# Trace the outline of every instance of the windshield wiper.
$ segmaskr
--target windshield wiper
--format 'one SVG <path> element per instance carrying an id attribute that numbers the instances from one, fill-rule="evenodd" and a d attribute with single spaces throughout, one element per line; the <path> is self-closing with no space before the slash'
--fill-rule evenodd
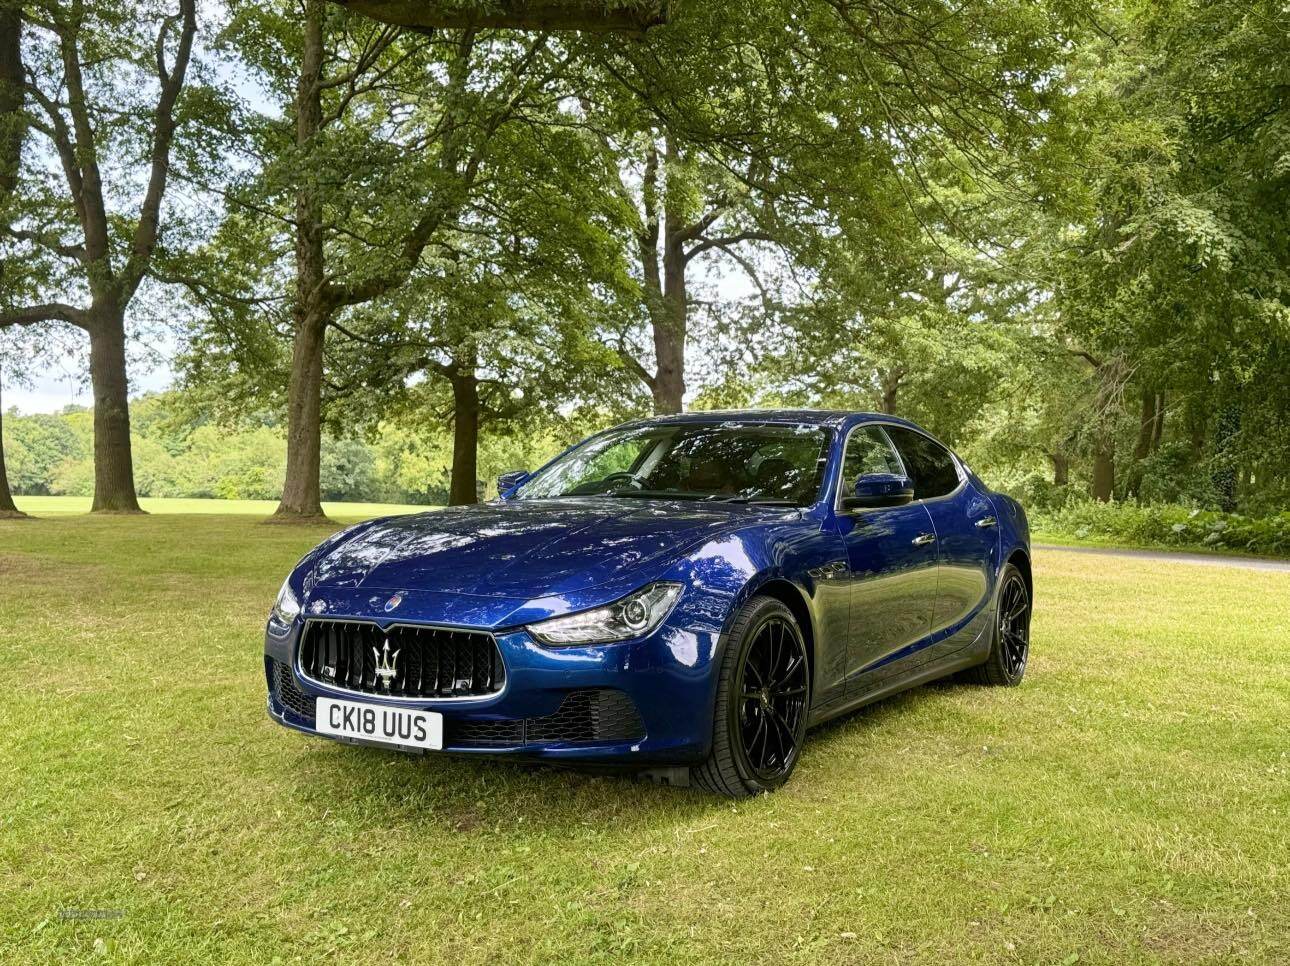
<path id="1" fill-rule="evenodd" d="M 720 502 L 731 503 L 740 503 L 754 505 L 777 506 L 785 506 L 798 507 L 799 503 L 793 500 L 782 498 L 735 497 L 729 497 L 721 500 Z"/>
<path id="2" fill-rule="evenodd" d="M 608 492 L 602 495 L 613 497 L 644 498 L 657 499 L 688 500 L 699 500 L 706 499 L 705 495 L 680 492 L 641 489 L 643 490 L 621 490 Z"/>

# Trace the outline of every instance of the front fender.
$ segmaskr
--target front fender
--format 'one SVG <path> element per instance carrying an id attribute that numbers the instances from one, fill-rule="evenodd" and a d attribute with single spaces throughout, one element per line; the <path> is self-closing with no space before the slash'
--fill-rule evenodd
<path id="1" fill-rule="evenodd" d="M 781 600 L 794 612 L 805 638 L 812 666 L 813 704 L 826 704 L 839 698 L 845 681 L 849 592 L 844 572 L 833 566 L 846 558 L 841 536 L 823 529 L 817 521 L 806 516 L 787 523 L 772 523 L 723 535 L 702 545 L 677 564 L 672 577 L 688 586 L 681 605 L 686 609 L 681 617 L 691 626 L 700 626 L 718 634 L 714 663 L 718 664 L 730 637 L 730 630 L 743 604 L 757 595 L 769 595 Z"/>

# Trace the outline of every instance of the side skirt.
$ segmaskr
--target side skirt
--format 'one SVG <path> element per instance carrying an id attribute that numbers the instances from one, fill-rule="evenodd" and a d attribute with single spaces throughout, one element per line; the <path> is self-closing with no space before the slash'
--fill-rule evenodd
<path id="1" fill-rule="evenodd" d="M 851 700 L 819 710 L 809 721 L 808 728 L 814 727 L 825 722 L 901 692 L 948 676 L 957 672 L 983 663 L 987 655 L 976 653 L 973 647 L 954 654 L 941 661 L 915 669 L 910 674 L 892 680 Z"/>

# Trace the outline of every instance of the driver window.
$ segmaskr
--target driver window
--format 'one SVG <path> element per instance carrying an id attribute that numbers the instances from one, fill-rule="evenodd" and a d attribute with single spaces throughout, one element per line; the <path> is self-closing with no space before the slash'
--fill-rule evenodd
<path id="1" fill-rule="evenodd" d="M 878 426 L 862 426 L 856 428 L 849 436 L 844 462 L 843 473 L 844 484 L 852 484 L 861 475 L 877 473 L 903 475 L 904 471 L 899 459 L 883 431 Z"/>
<path id="2" fill-rule="evenodd" d="M 621 440 L 604 449 L 587 454 L 575 471 L 576 475 L 569 490 L 570 494 L 588 494 L 602 492 L 612 488 L 612 483 L 607 483 L 608 477 L 623 478 L 637 470 L 646 455 L 659 441 L 659 435 L 640 435 Z"/>

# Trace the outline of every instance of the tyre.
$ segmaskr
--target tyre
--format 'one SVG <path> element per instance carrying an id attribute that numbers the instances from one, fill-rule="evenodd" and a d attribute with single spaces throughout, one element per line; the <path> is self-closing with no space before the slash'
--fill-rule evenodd
<path id="1" fill-rule="evenodd" d="M 733 623 L 721 662 L 714 716 L 712 747 L 707 761 L 691 770 L 692 783 L 710 792 L 733 797 L 742 797 L 771 791 L 786 782 L 796 766 L 805 735 L 810 697 L 810 672 L 804 638 L 790 610 L 779 600 L 757 596 L 744 605 Z"/>
<path id="2" fill-rule="evenodd" d="M 1023 680 L 1028 660 L 1031 613 L 1031 598 L 1024 579 L 1017 567 L 1008 562 L 1001 573 L 999 594 L 994 623 L 991 649 L 985 662 L 967 672 L 968 679 L 980 684 L 991 686 L 1016 686 Z"/>

